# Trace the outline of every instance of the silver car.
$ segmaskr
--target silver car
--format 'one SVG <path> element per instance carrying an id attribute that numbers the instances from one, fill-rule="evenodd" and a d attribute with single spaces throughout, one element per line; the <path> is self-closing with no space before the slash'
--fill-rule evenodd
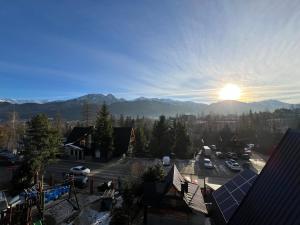
<path id="1" fill-rule="evenodd" d="M 90 169 L 83 166 L 74 166 L 76 167 L 72 167 L 70 170 L 71 173 L 78 175 L 88 175 L 90 173 Z"/>

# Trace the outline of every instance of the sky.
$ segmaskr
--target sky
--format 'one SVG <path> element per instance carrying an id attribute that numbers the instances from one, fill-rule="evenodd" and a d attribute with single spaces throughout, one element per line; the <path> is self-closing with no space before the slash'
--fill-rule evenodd
<path id="1" fill-rule="evenodd" d="M 253 0 L 249 1 L 231 0 L 206 0 L 135 0 L 81 0 L 61 0 L 27 1 L 0 1 L 0 98 L 27 99 L 39 100 L 44 99 L 52 100 L 73 98 L 90 93 L 111 93 L 118 97 L 129 99 L 140 97 L 168 98 L 208 103 L 217 101 L 220 89 L 228 83 L 237 84 L 241 89 L 241 100 L 246 102 L 275 99 L 291 103 L 300 103 L 300 0 Z"/>

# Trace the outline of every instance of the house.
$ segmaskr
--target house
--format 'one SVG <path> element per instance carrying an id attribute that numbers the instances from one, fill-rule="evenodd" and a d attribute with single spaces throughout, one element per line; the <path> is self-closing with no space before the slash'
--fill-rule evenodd
<path id="1" fill-rule="evenodd" d="M 114 127 L 113 129 L 114 147 L 114 156 L 121 156 L 122 154 L 131 153 L 132 153 L 133 144 L 135 140 L 135 138 L 134 129 L 131 127 Z"/>
<path id="2" fill-rule="evenodd" d="M 212 201 L 213 205 L 212 209 L 210 213 L 212 217 L 217 225 L 223 225 L 227 224 L 230 219 L 237 209 L 247 194 L 258 175 L 253 171 L 249 169 L 245 169 L 215 191 L 212 194 Z"/>
<path id="3" fill-rule="evenodd" d="M 89 156 L 91 156 L 92 144 L 92 135 L 94 130 L 95 129 L 91 126 L 87 127 L 74 127 L 67 139 L 65 146 L 66 153 L 72 158 L 76 159 L 77 160 L 82 160 Z"/>
<path id="4" fill-rule="evenodd" d="M 144 219 L 144 224 L 155 225 L 175 224 L 180 225 L 191 225 L 195 224 L 199 225 L 204 224 L 208 219 L 206 216 L 207 210 L 200 187 L 196 184 L 186 181 L 180 173 L 175 164 L 173 166 L 165 178 L 164 182 L 148 183 L 144 183 L 144 192 L 143 203 L 145 208 Z"/>
<path id="5" fill-rule="evenodd" d="M 293 225 L 300 224 L 300 163 L 300 132 L 289 129 L 284 136 L 273 152 L 267 163 L 238 207 L 232 216 L 229 220 L 228 225 Z"/>
<path id="6" fill-rule="evenodd" d="M 73 158 L 77 160 L 81 160 L 89 158 L 93 158 L 97 160 L 107 160 L 112 157 L 118 157 L 124 154 L 128 154 L 132 151 L 134 139 L 134 129 L 130 127 L 113 127 L 113 138 L 114 148 L 113 155 L 107 153 L 106 149 L 95 149 L 95 147 L 92 136 L 95 131 L 94 127 L 90 126 L 91 127 L 74 127 L 67 139 L 65 146 L 68 155 Z"/>

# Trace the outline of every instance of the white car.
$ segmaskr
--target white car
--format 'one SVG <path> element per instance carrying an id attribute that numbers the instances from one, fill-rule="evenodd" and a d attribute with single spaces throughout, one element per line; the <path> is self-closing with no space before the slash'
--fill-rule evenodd
<path id="1" fill-rule="evenodd" d="M 225 163 L 227 167 L 234 171 L 241 171 L 241 167 L 240 166 L 235 160 L 232 159 L 230 160 L 225 161 Z"/>
<path id="2" fill-rule="evenodd" d="M 214 168 L 214 167 L 210 159 L 206 158 L 204 158 L 204 164 L 205 168 L 209 168 L 210 169 Z"/>
<path id="3" fill-rule="evenodd" d="M 74 166 L 76 167 L 72 167 L 70 170 L 71 173 L 78 175 L 88 175 L 90 173 L 90 169 L 83 166 Z"/>

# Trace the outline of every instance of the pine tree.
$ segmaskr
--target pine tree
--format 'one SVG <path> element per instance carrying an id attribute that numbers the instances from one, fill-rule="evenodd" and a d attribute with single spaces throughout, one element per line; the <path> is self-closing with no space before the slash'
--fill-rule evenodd
<path id="1" fill-rule="evenodd" d="M 159 121 L 155 121 L 152 131 L 152 135 L 150 143 L 150 150 L 154 157 L 160 157 L 166 154 L 170 154 L 171 152 L 171 143 L 169 129 L 165 116 L 160 116 Z"/>
<path id="2" fill-rule="evenodd" d="M 43 173 L 45 166 L 55 160 L 57 154 L 61 143 L 61 139 L 57 130 L 51 127 L 47 116 L 41 114 L 34 117 L 28 122 L 24 140 L 24 162 L 19 168 L 14 176 L 13 182 L 17 189 L 18 187 L 22 189 L 31 185 L 35 174 L 39 173 Z"/>
<path id="3" fill-rule="evenodd" d="M 104 103 L 101 108 L 98 114 L 97 115 L 95 131 L 94 136 L 94 141 L 96 150 L 100 150 L 101 154 L 101 158 L 108 159 L 113 153 L 113 131 L 111 119 L 108 109 L 106 104 Z"/>
<path id="4" fill-rule="evenodd" d="M 145 153 L 146 143 L 146 139 L 143 128 L 141 127 L 139 127 L 135 129 L 135 141 L 133 151 L 135 155 L 140 155 L 144 153 Z"/>
<path id="5" fill-rule="evenodd" d="M 190 145 L 191 143 L 189 135 L 188 136 L 187 131 L 185 125 L 181 122 L 175 120 L 173 123 L 172 132 L 171 131 L 173 138 L 172 136 L 173 141 L 172 152 L 176 154 L 174 155 L 179 158 L 185 158 L 189 156 Z"/>
<path id="6" fill-rule="evenodd" d="M 122 113 L 119 118 L 118 125 L 119 123 L 119 127 L 123 127 L 125 123 L 124 121 L 124 117 Z"/>

